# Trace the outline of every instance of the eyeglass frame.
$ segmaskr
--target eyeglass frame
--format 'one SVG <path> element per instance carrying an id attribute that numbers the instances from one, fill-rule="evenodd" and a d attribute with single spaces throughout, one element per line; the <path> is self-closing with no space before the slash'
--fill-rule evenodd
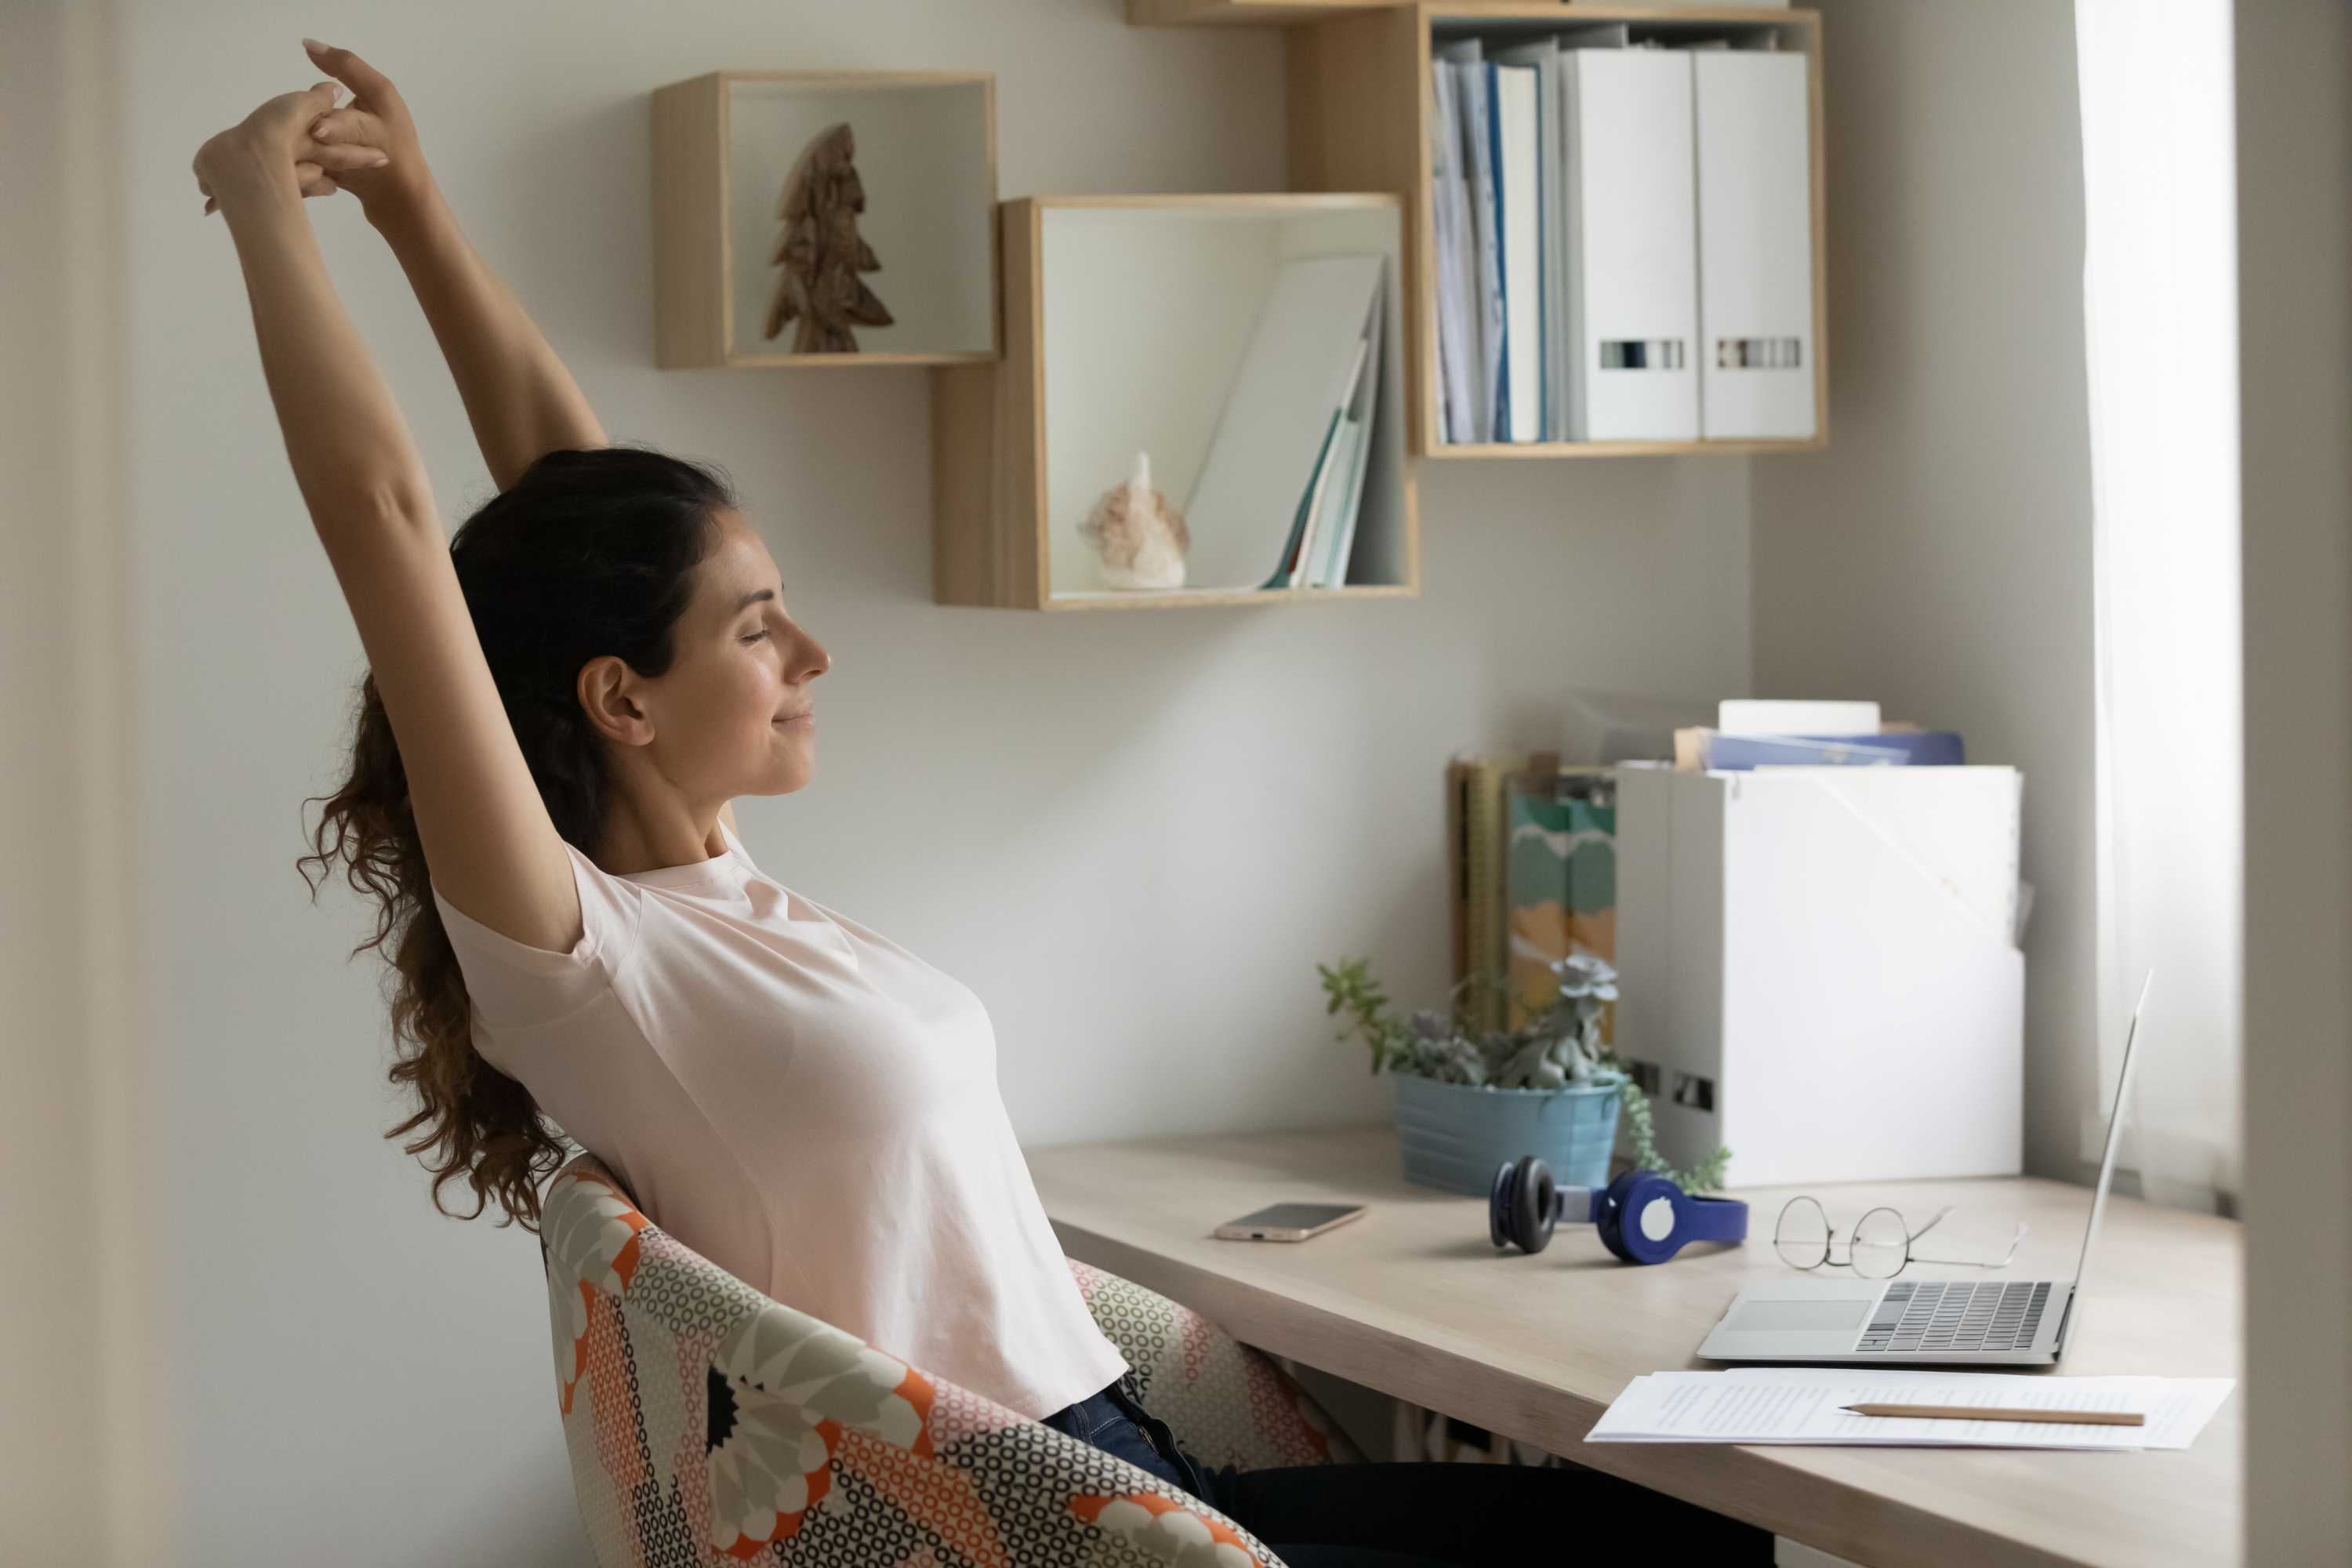
<path id="1" fill-rule="evenodd" d="M 1914 1263 L 1942 1267 L 1967 1267 L 1990 1269 L 2009 1267 L 2029 1226 L 2021 1220 L 2003 1256 L 1997 1261 L 1929 1258 L 1914 1254 L 1911 1245 L 1957 1210 L 1956 1205 L 1947 1205 L 1915 1232 L 1898 1210 L 1883 1204 L 1863 1213 L 1843 1241 L 1849 1258 L 1842 1262 L 1831 1258 L 1832 1249 L 1842 1243 L 1835 1227 L 1830 1223 L 1825 1205 L 1810 1194 L 1795 1194 L 1786 1201 L 1776 1219 L 1773 1244 L 1776 1256 L 1786 1266 L 1806 1272 L 1823 1267 L 1854 1268 L 1860 1279 L 1895 1279 Z M 1890 1272 L 1880 1276 L 1862 1273 L 1852 1259 L 1854 1239 L 1869 1218 L 1879 1211 L 1892 1215 L 1905 1237 L 1902 1261 Z M 1822 1235 L 1820 1258 L 1811 1263 L 1793 1263 L 1783 1249 L 1781 1232 L 1788 1214 L 1800 1203 L 1811 1204 L 1822 1216 Z"/>

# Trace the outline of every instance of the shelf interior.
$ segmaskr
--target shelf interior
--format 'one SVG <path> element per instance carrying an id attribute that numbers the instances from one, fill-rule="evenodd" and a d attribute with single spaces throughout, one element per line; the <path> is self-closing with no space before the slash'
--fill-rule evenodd
<path id="1" fill-rule="evenodd" d="M 787 174 L 810 141 L 827 127 L 846 121 L 855 138 L 855 164 L 867 203 L 856 226 L 882 268 L 862 277 L 895 318 L 888 327 L 855 326 L 860 354 L 989 356 L 994 350 L 992 231 L 994 184 L 987 80 L 846 82 L 730 77 L 727 156 L 731 323 L 728 362 L 740 365 L 790 362 L 796 326 L 770 340 L 762 333 L 780 273 L 772 259 L 781 231 L 776 211 Z"/>
<path id="2" fill-rule="evenodd" d="M 1465 38 L 1491 39 L 1498 43 L 1518 43 L 1574 31 L 1601 23 L 1624 23 L 1633 47 L 1648 44 L 1684 48 L 1717 41 L 1744 48 L 1774 47 L 1789 52 L 1805 52 L 1811 30 L 1803 21 L 1774 18 L 1769 11 L 1759 11 L 1756 20 L 1636 15 L 1619 10 L 1599 15 L 1579 9 L 1536 15 L 1522 12 L 1496 15 L 1440 14 L 1429 18 L 1433 40 L 1440 45 Z"/>
<path id="3" fill-rule="evenodd" d="M 1236 590 L 1231 589 L 1181 589 L 1155 593 L 1100 591 L 1055 593 L 1047 599 L 1045 608 L 1055 611 L 1136 608 L 1160 608 L 1320 603 L 1378 598 L 1410 598 L 1415 592 L 1407 584 L 1374 584 L 1327 589 Z"/>
<path id="4" fill-rule="evenodd" d="M 1340 207 L 1047 205 L 1040 215 L 1042 323 L 1047 549 L 1051 601 L 1058 608 L 1091 601 L 1249 602 L 1289 595 L 1253 594 L 1257 584 L 1192 584 L 1182 595 L 1124 595 L 1107 588 L 1078 526 L 1104 491 L 1126 481 L 1136 452 L 1150 453 L 1155 485 L 1182 510 L 1187 504 L 1277 269 L 1294 258 L 1373 253 L 1387 258 L 1380 392 L 1349 584 L 1403 586 L 1411 582 L 1400 291 L 1401 237 L 1398 207 L 1385 204 Z"/>

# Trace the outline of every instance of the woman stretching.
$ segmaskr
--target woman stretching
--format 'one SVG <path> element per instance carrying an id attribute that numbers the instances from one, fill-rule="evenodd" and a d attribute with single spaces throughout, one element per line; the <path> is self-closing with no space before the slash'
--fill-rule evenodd
<path id="1" fill-rule="evenodd" d="M 890 942 L 762 875 L 732 833 L 731 798 L 797 791 L 814 765 L 813 685 L 829 657 L 788 612 L 777 565 L 716 472 L 654 451 L 611 447 L 578 389 L 512 296 L 470 247 L 436 187 L 398 93 L 355 55 L 310 45 L 313 60 L 356 95 L 342 109 L 334 81 L 272 100 L 198 153 L 198 184 L 235 237 L 266 374 L 297 480 L 368 655 L 348 779 L 326 803 L 315 847 L 377 902 L 376 942 L 396 969 L 394 1076 L 418 1101 L 401 1128 L 435 1177 L 530 1226 L 566 1132 L 606 1164 L 656 1224 L 763 1293 L 1150 1470 L 1227 1512 L 1296 1565 L 1425 1563 L 1436 1542 L 1478 1540 L 1480 1563 L 1553 1560 L 1545 1545 L 1668 1537 L 1749 1551 L 1768 1537 L 1587 1472 L 1405 1465 L 1204 1473 L 1119 1385 L 1127 1364 L 1091 1321 L 1038 1202 L 997 1092 L 991 1023 L 971 992 Z M 446 539 L 416 448 L 331 283 L 301 198 L 352 191 L 400 261 L 444 353 L 499 493 Z"/>

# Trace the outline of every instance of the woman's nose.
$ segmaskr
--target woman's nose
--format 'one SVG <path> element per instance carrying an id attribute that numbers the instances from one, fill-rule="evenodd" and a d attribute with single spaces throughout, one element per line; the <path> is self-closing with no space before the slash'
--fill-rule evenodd
<path id="1" fill-rule="evenodd" d="M 811 679 L 826 672 L 832 667 L 829 652 L 812 637 L 802 631 L 798 637 L 800 657 L 797 661 L 799 668 L 794 677 L 795 680 Z"/>

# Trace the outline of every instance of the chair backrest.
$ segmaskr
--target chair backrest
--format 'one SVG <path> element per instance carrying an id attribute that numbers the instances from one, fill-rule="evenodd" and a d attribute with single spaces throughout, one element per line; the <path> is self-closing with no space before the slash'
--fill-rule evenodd
<path id="1" fill-rule="evenodd" d="M 1104 1270 L 1072 1260 L 1070 1265 L 1092 1317 L 1129 1363 L 1129 1392 L 1171 1426 L 1181 1446 L 1213 1470 L 1229 1465 L 1242 1470 L 1360 1461 L 1363 1456 L 1305 1388 L 1264 1352 L 1236 1341 L 1215 1323 L 1165 1296 Z"/>
<path id="2" fill-rule="evenodd" d="M 837 1568 L 969 1562 L 978 1568 L 1022 1568 L 1049 1563 L 1088 1568 L 1281 1568 L 1279 1560 L 1230 1520 L 1156 1477 L 971 1392 L 929 1375 L 839 1330 L 765 1297 L 652 1226 L 602 1165 L 583 1155 L 559 1171 L 545 1197 L 541 1221 L 560 1405 L 583 1517 L 602 1568 L 718 1568 L 751 1559 Z"/>

